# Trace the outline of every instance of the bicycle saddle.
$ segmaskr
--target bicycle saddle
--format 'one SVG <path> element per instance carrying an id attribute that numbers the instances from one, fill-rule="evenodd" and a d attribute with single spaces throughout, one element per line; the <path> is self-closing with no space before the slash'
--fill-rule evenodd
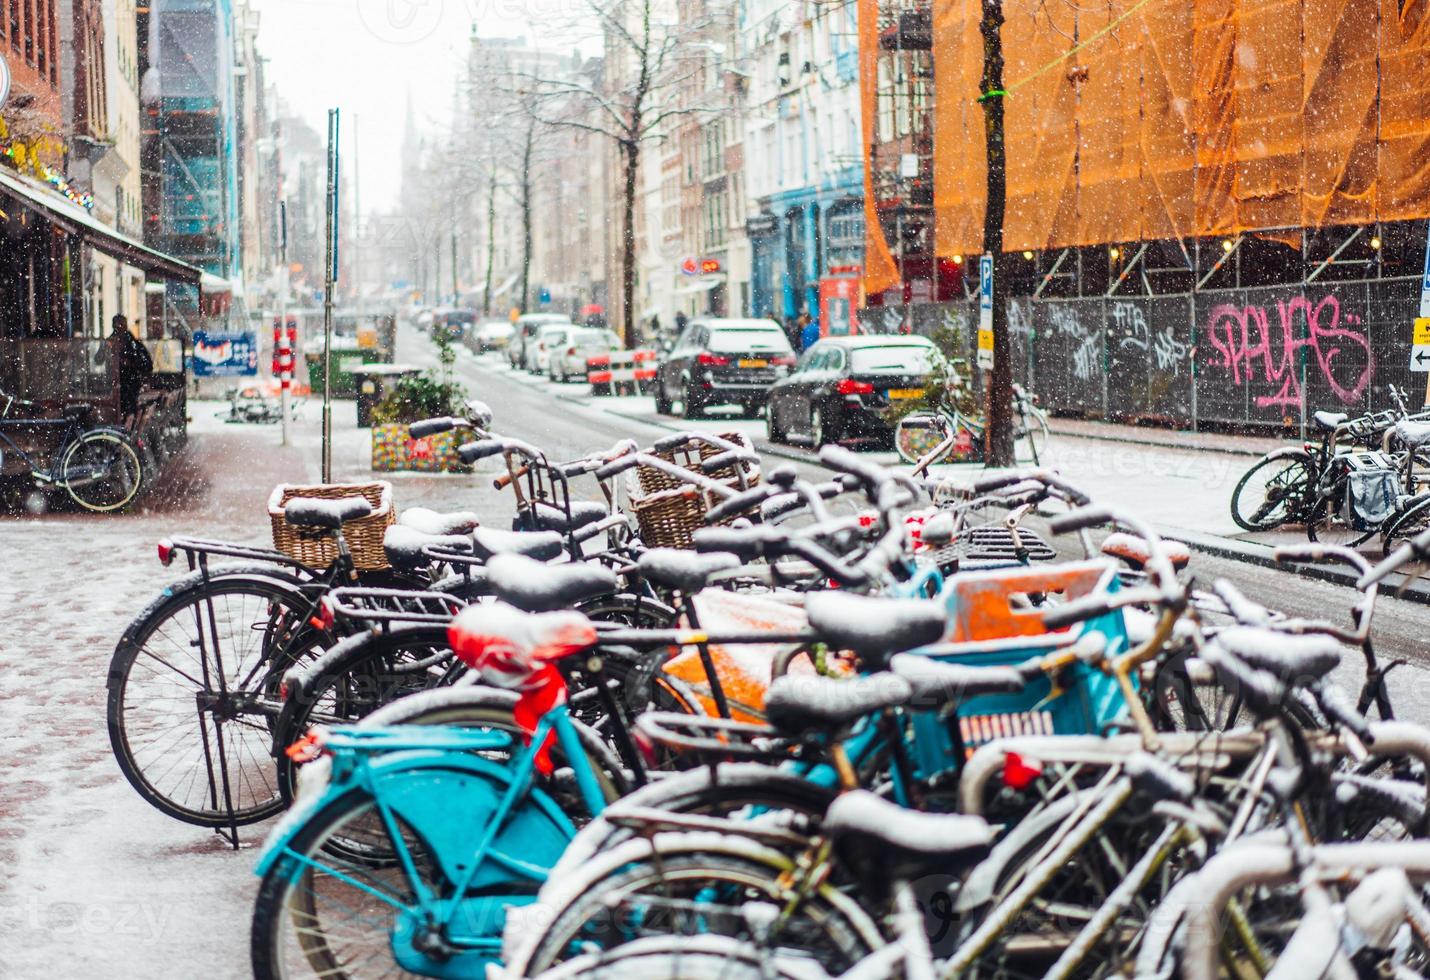
<path id="1" fill-rule="evenodd" d="M 561 565 L 548 565 L 517 554 L 501 554 L 491 559 L 487 565 L 491 590 L 497 597 L 515 607 L 530 612 L 543 612 L 569 608 L 582 601 L 616 591 L 616 575 L 609 569 L 599 565 L 576 563 Z"/>
<path id="2" fill-rule="evenodd" d="M 841 794 L 830 804 L 822 822 L 822 830 L 831 837 L 842 856 L 863 879 L 887 882 L 892 879 L 912 879 L 935 871 L 954 872 L 980 861 L 989 853 L 995 832 L 983 818 L 971 815 L 926 813 L 907 809 L 864 789 Z"/>
<path id="3" fill-rule="evenodd" d="M 536 502 L 533 519 L 538 529 L 568 533 L 574 531 L 601 520 L 610 514 L 607 508 L 599 503 L 588 501 L 571 501 L 570 506 L 570 515 L 569 520 L 565 510 L 548 503 Z"/>
<path id="4" fill-rule="evenodd" d="M 981 666 L 951 663 L 916 654 L 897 654 L 888 661 L 890 670 L 908 683 L 912 691 L 911 706 L 926 709 L 935 709 L 947 703 L 957 703 L 984 694 L 1012 693 L 1023 690 L 1028 682 L 1017 668 L 1009 666 Z"/>
<path id="5" fill-rule="evenodd" d="M 1114 532 L 1105 538 L 1100 547 L 1102 554 L 1118 558 L 1136 570 L 1143 570 L 1150 557 L 1150 552 L 1144 540 L 1139 537 L 1123 532 Z M 1165 539 L 1162 543 L 1164 552 L 1174 570 L 1181 570 L 1190 563 L 1191 551 L 1184 543 Z"/>
<path id="6" fill-rule="evenodd" d="M 1347 420 L 1348 416 L 1346 413 L 1337 413 L 1325 411 L 1317 411 L 1313 413 L 1313 419 L 1317 426 L 1326 431 L 1333 430 L 1339 425 Z"/>
<path id="7" fill-rule="evenodd" d="M 655 548 L 642 553 L 636 563 L 641 575 L 654 584 L 687 594 L 698 592 L 704 587 L 710 577 L 717 572 L 739 566 L 740 559 L 733 554 L 717 552 L 705 554 L 671 548 Z"/>
<path id="8" fill-rule="evenodd" d="M 466 511 L 448 512 L 444 513 L 421 507 L 412 507 L 402 511 L 397 520 L 397 524 L 410 527 L 424 534 L 433 535 L 455 535 L 467 533 L 479 525 L 479 520 L 474 513 Z"/>
<path id="9" fill-rule="evenodd" d="M 315 529 L 338 530 L 343 523 L 367 516 L 372 513 L 372 506 L 362 497 L 347 497 L 336 499 L 324 499 L 299 497 L 288 500 L 283 506 L 284 518 L 294 526 Z"/>
<path id="10" fill-rule="evenodd" d="M 1430 423 L 1413 421 L 1408 419 L 1402 419 L 1396 423 L 1394 429 L 1398 437 L 1410 448 L 1418 448 L 1430 442 Z"/>
<path id="11" fill-rule="evenodd" d="M 766 718 L 772 726 L 788 734 L 833 730 L 841 728 L 875 711 L 908 703 L 913 693 L 907 681 L 887 671 L 850 679 L 840 679 L 815 676 L 782 676 L 774 680 L 767 690 L 764 707 Z"/>
<path id="12" fill-rule="evenodd" d="M 948 614 L 942 605 L 926 600 L 862 596 L 845 592 L 833 591 L 808 596 L 805 606 L 810 626 L 835 648 L 851 650 L 865 660 L 878 661 L 890 655 L 939 641 L 945 634 Z"/>
<path id="13" fill-rule="evenodd" d="M 550 560 L 562 552 L 563 542 L 561 535 L 552 531 L 529 532 L 515 531 L 505 531 L 493 528 L 475 528 L 472 538 L 476 556 L 488 561 L 498 555 L 514 554 L 540 561 Z"/>
<path id="14" fill-rule="evenodd" d="M 1208 646 L 1227 655 L 1252 668 L 1266 672 L 1282 682 L 1306 685 L 1318 681 L 1340 664 L 1343 646 L 1333 637 L 1316 634 L 1297 635 L 1255 627 L 1235 626 L 1226 628 L 1215 635 Z"/>
<path id="15" fill-rule="evenodd" d="M 398 523 L 388 527 L 384 534 L 383 547 L 388 560 L 395 570 L 410 572 L 425 567 L 433 561 L 423 551 L 429 547 L 437 547 L 464 554 L 471 553 L 471 539 L 464 535 L 442 535 L 425 533 L 415 528 Z"/>

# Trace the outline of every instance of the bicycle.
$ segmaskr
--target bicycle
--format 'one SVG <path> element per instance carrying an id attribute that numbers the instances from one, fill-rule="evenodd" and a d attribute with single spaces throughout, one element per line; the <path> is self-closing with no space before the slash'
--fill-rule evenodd
<path id="1" fill-rule="evenodd" d="M 986 423 L 984 419 L 967 415 L 957 410 L 940 409 L 914 412 L 900 419 L 895 429 L 894 443 L 901 459 L 921 472 L 934 463 L 941 461 L 976 462 L 982 460 L 982 445 Z M 1037 403 L 1037 397 L 1015 383 L 1013 392 L 1014 448 L 1017 461 L 1040 465 L 1050 439 L 1050 429 L 1046 412 Z"/>
<path id="2" fill-rule="evenodd" d="M 130 504 L 142 488 L 146 476 L 139 449 L 129 433 L 119 426 L 91 424 L 93 406 L 76 404 L 64 405 L 59 418 L 43 415 L 15 417 L 11 413 L 17 408 L 41 410 L 41 404 L 0 391 L 3 408 L 0 412 L 0 459 L 7 449 L 21 457 L 29 468 L 29 476 L 36 487 L 62 489 L 80 507 L 93 512 L 115 512 Z M 7 433 L 24 429 L 41 430 L 57 434 L 53 449 L 43 456 L 28 452 Z"/>

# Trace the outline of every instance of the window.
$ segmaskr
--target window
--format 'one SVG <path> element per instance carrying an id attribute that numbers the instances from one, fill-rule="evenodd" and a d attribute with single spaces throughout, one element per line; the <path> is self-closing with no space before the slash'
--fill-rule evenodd
<path id="1" fill-rule="evenodd" d="M 875 346 L 855 348 L 852 353 L 852 369 L 854 373 L 928 374 L 932 369 L 933 350 L 932 346 L 905 344 L 901 345 Z"/>

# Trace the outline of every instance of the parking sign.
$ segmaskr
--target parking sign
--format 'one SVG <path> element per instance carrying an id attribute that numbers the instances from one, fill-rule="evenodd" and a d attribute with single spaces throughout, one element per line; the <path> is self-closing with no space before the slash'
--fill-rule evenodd
<path id="1" fill-rule="evenodd" d="M 980 369 L 991 370 L 994 364 L 993 321 L 993 256 L 985 253 L 980 259 L 979 322 L 977 344 L 977 364 Z"/>

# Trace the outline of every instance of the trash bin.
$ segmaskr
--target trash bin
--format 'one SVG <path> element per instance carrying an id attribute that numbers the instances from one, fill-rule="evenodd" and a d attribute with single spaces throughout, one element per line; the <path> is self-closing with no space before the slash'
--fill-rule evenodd
<path id="1" fill-rule="evenodd" d="M 356 423 L 359 428 L 370 427 L 372 423 L 372 414 L 375 407 L 399 378 L 421 374 L 421 368 L 407 365 L 372 364 L 351 370 L 356 386 Z"/>

